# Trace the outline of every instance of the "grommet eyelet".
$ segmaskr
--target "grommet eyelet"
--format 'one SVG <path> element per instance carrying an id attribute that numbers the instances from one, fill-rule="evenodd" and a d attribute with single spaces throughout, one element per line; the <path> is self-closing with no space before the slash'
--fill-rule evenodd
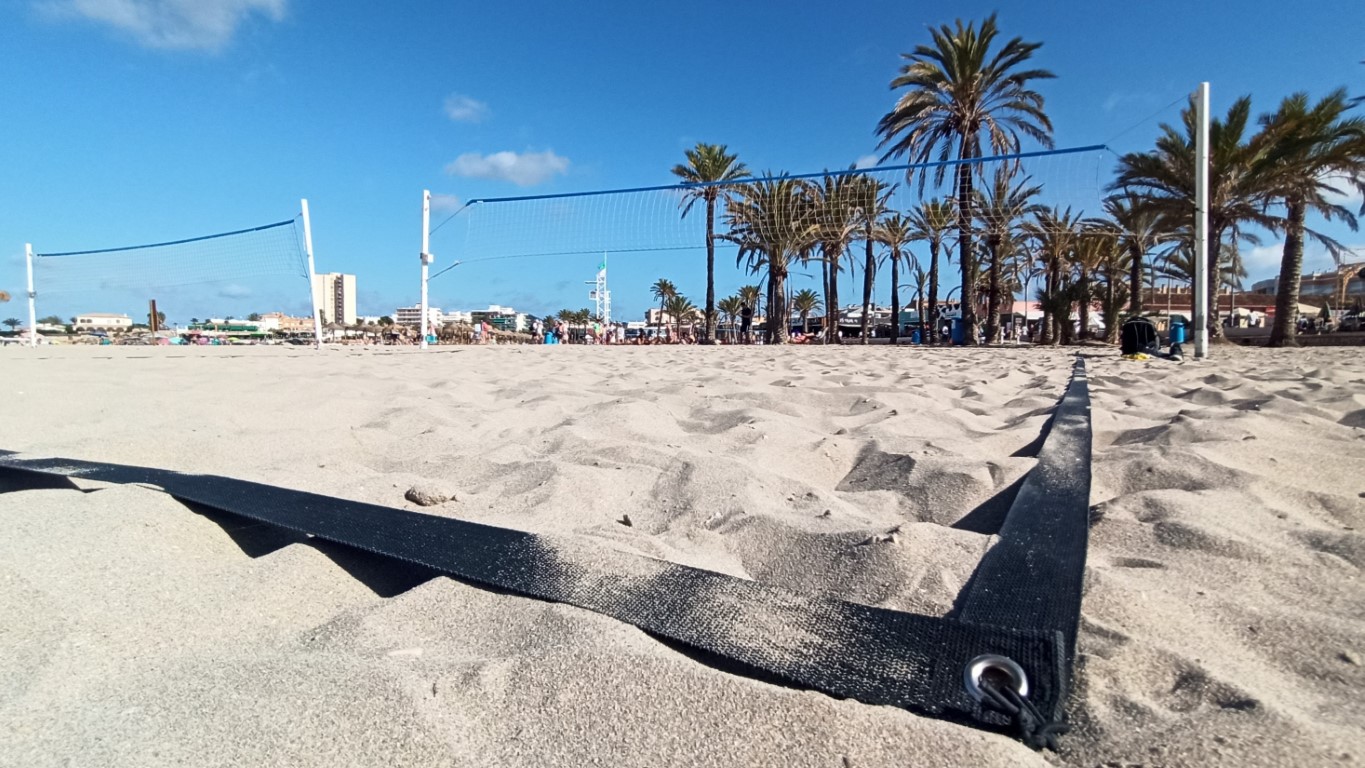
<path id="1" fill-rule="evenodd" d="M 985 698 L 981 686 L 982 677 L 988 672 L 999 672 L 1009 678 L 1011 686 L 1021 698 L 1027 698 L 1029 691 L 1028 678 L 1022 667 L 1010 658 L 998 655 L 986 654 L 972 659 L 964 670 L 964 684 L 967 691 L 975 700 L 981 701 Z"/>

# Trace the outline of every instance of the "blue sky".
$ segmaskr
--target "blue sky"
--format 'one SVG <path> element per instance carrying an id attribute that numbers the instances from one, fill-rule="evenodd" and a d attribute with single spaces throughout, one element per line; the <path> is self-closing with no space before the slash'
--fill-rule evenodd
<path id="1" fill-rule="evenodd" d="M 1338 85 L 1365 94 L 1365 2 L 1319 0 L 1292 8 L 1267 1 L 1016 4 L 885 2 L 826 4 L 689 2 L 339 3 L 316 0 L 0 0 L 0 80 L 6 117 L 0 141 L 0 287 L 17 296 L 0 314 L 22 317 L 23 243 L 32 241 L 40 252 L 105 247 L 201 235 L 287 219 L 309 198 L 319 270 L 357 273 L 362 314 L 382 314 L 417 300 L 421 189 L 439 194 L 438 206 L 460 199 L 671 183 L 670 169 L 697 140 L 727 144 L 754 170 L 805 172 L 844 167 L 875 151 L 874 125 L 896 98 L 888 88 L 904 52 L 928 40 L 927 26 L 999 11 L 1004 33 L 1044 42 L 1035 61 L 1059 76 L 1041 84 L 1059 147 L 1104 143 L 1121 152 L 1149 147 L 1161 120 L 1176 120 L 1179 99 L 1201 80 L 1211 80 L 1215 112 L 1247 92 L 1259 114 L 1296 89 L 1319 95 Z M 433 303 L 450 309 L 507 303 L 532 312 L 584 306 L 597 256 L 500 261 L 458 268 L 432 283 Z M 667 276 L 699 304 L 705 292 L 701 251 L 623 254 L 611 260 L 615 314 L 637 320 L 650 302 L 647 286 Z M 291 306 L 268 293 L 207 289 L 162 305 L 175 321 L 205 315 L 304 309 L 305 291 Z M 140 298 L 108 295 L 40 299 L 40 314 L 109 311 L 146 312 Z M 1275 273 L 1279 241 L 1271 234 L 1262 247 L 1245 249 L 1253 280 Z M 750 280 L 722 256 L 717 288 L 721 295 Z M 433 243 L 438 269 L 457 257 L 460 243 L 439 231 Z M 1365 243 L 1365 235 L 1328 228 L 1350 244 Z M 1314 252 L 1309 267 L 1329 268 L 1331 262 Z"/>

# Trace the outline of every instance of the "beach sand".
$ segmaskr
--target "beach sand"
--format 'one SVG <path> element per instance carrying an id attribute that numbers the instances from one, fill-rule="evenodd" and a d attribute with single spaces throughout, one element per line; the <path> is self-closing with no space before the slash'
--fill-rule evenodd
<path id="1" fill-rule="evenodd" d="M 1279 351 L 1216 347 L 1211 361 L 1122 361 L 1114 351 L 1087 347 L 1095 432 L 1092 530 L 1071 732 L 1057 754 L 1034 752 L 1005 736 L 732 675 L 613 619 L 575 608 L 505 595 L 192 510 L 157 491 L 129 485 L 0 493 L 0 766 L 581 766 L 1131 766 L 1365 765 L 1365 359 L 1354 349 Z M 1021 478 L 1034 460 L 1010 456 L 1034 441 L 1068 380 L 1074 351 L 1026 349 L 496 347 L 436 349 L 136 348 L 0 349 L 0 448 L 26 453 L 206 472 L 409 509 L 404 493 L 420 483 L 455 496 L 422 512 L 567 537 L 610 558 L 641 554 L 808 592 L 929 615 L 945 613 L 992 538 L 947 527 Z M 864 543 L 899 527 L 895 542 Z"/>

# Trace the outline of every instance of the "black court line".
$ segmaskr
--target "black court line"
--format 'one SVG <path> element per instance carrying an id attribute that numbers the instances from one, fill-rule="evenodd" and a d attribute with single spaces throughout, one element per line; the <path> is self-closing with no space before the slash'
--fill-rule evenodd
<path id="1" fill-rule="evenodd" d="M 19 477 L 47 483 L 59 478 L 154 485 L 183 501 L 427 568 L 470 583 L 600 612 L 655 634 L 799 686 L 875 705 L 888 705 L 994 730 L 1010 730 L 1020 723 L 978 703 L 964 686 L 964 670 L 982 655 L 1003 656 L 1018 664 L 1029 680 L 1028 702 L 1051 724 L 1064 719 L 1079 612 L 1087 536 L 1090 471 L 1090 418 L 1083 363 L 1080 359 L 1034 470 L 1027 476 L 992 547 L 947 617 L 923 616 L 790 591 L 752 581 L 636 555 L 604 550 L 575 540 L 544 536 L 218 476 L 57 458 L 26 458 L 0 451 L 0 471 L 10 476 L 0 489 L 13 489 Z M 1020 736 L 1031 743 L 1027 726 Z"/>

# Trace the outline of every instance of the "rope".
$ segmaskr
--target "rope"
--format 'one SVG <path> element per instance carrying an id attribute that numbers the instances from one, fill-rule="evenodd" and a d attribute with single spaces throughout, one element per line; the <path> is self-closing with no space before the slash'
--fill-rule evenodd
<path id="1" fill-rule="evenodd" d="M 1016 730 L 1016 735 L 1022 743 L 1036 750 L 1045 748 L 1057 751 L 1056 738 L 1070 731 L 1070 726 L 1063 722 L 1047 718 L 1031 703 L 1008 684 L 1001 685 L 991 678 L 983 678 L 979 685 L 982 695 L 982 705 L 999 712 L 1010 718 Z"/>

